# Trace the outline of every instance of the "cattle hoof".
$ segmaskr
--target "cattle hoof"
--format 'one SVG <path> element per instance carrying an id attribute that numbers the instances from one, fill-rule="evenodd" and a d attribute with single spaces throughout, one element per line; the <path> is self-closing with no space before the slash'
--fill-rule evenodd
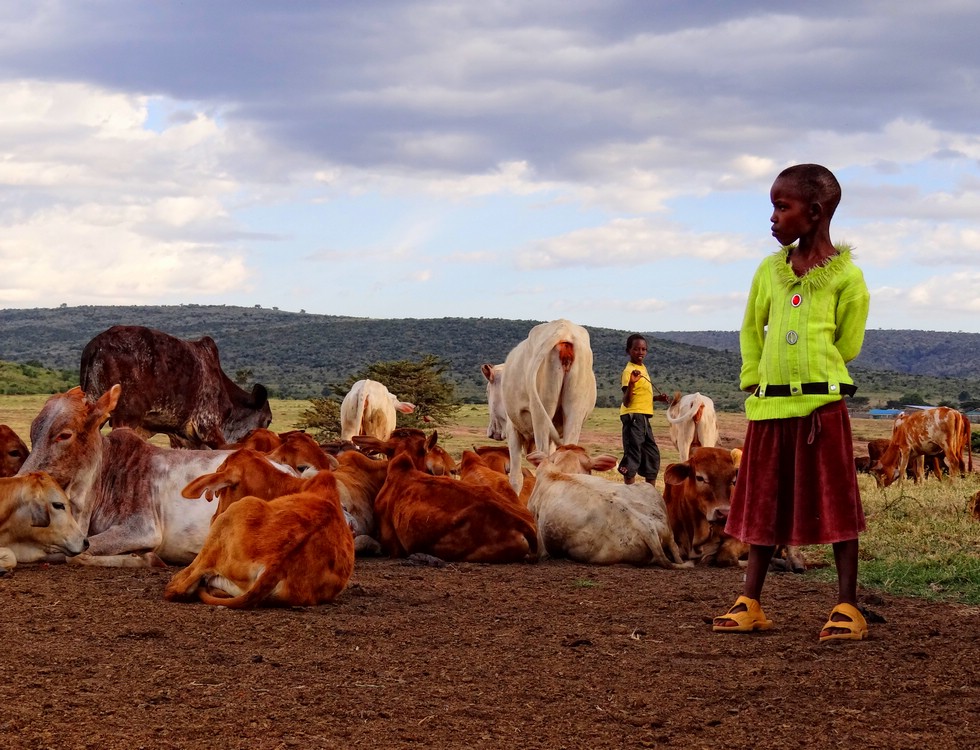
<path id="1" fill-rule="evenodd" d="M 157 554 L 151 551 L 144 554 L 143 558 L 149 567 L 163 568 L 167 568 L 168 566 Z"/>

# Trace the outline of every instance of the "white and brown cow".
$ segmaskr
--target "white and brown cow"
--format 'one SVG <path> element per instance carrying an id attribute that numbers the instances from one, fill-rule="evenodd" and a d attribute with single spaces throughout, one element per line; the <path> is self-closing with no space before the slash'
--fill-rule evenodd
<path id="1" fill-rule="evenodd" d="M 183 340 L 157 330 L 140 326 L 114 326 L 94 337 L 83 349 L 80 367 L 80 385 L 90 398 L 95 399 L 117 384 L 122 386 L 122 395 L 110 418 L 111 427 L 131 427 L 145 437 L 160 433 L 169 435 L 172 447 L 215 448 L 241 440 L 253 429 L 268 427 L 272 419 L 266 388 L 257 383 L 249 393 L 229 379 L 221 367 L 216 343 L 208 335 L 193 341 Z"/>
<path id="2" fill-rule="evenodd" d="M 900 414 L 895 421 L 890 442 L 886 451 L 872 467 L 872 472 L 879 486 L 886 487 L 904 476 L 911 460 L 921 456 L 935 456 L 944 452 L 951 477 L 960 475 L 964 470 L 963 450 L 970 450 L 970 426 L 964 415 L 950 407 L 936 407 L 908 413 Z M 967 465 L 972 472 L 972 453 L 968 453 Z M 916 481 L 922 477 L 917 466 L 915 476 Z M 937 475 L 940 480 L 942 475 L 940 471 Z"/>
<path id="3" fill-rule="evenodd" d="M 553 557 L 566 557 L 582 563 L 609 564 L 655 565 L 666 568 L 689 567 L 680 554 L 672 534 L 663 497 L 654 485 L 645 482 L 629 485 L 590 475 L 592 470 L 605 471 L 617 466 L 618 458 L 607 455 L 591 457 L 578 445 L 564 445 L 549 455 L 537 450 L 528 455 L 528 460 L 537 466 L 535 487 L 527 504 L 537 523 L 541 553 Z"/>
<path id="4" fill-rule="evenodd" d="M 688 460 L 692 448 L 697 446 L 714 447 L 717 443 L 719 437 L 714 403 L 710 398 L 698 392 L 681 396 L 680 392 L 675 392 L 666 412 L 671 438 L 677 448 L 682 462 Z"/>
<path id="5" fill-rule="evenodd" d="M 356 435 L 366 435 L 386 441 L 396 427 L 397 413 L 412 413 L 416 408 L 414 404 L 401 401 L 381 383 L 370 379 L 356 381 L 342 401 L 340 409 L 341 425 L 341 439 L 347 441 Z"/>
<path id="6" fill-rule="evenodd" d="M 487 381 L 487 394 L 490 417 L 487 434 L 493 440 L 507 439 L 510 452 L 510 482 L 520 495 L 523 484 L 522 459 L 527 452 L 538 449 L 548 455 L 559 445 L 578 443 L 586 419 L 595 407 L 597 392 L 590 338 L 586 329 L 565 319 L 560 319 L 533 327 L 526 338 L 511 350 L 502 365 L 483 364 L 481 369 Z"/>
<path id="7" fill-rule="evenodd" d="M 92 565 L 119 566 L 144 566 L 165 563 L 186 564 L 194 558 L 206 538 L 215 506 L 207 503 L 190 503 L 179 493 L 194 478 L 213 471 L 228 456 L 228 451 L 164 449 L 148 443 L 131 429 L 120 428 L 105 436 L 99 431 L 116 406 L 122 390 L 117 384 L 96 400 L 89 399 L 79 387 L 49 398 L 31 425 L 32 450 L 20 474 L 41 470 L 50 474 L 68 493 L 75 519 L 89 538 L 90 549 L 74 561 Z"/>
<path id="8" fill-rule="evenodd" d="M 53 478 L 42 472 L 31 472 L 18 476 L 0 478 L 0 575 L 4 575 L 20 563 L 27 563 L 50 559 L 62 559 L 80 554 L 89 546 L 85 533 L 73 518 L 69 498 Z"/>

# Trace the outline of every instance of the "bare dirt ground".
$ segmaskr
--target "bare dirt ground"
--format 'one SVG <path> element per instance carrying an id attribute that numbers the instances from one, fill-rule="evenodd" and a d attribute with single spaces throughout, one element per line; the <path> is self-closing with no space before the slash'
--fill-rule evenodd
<path id="1" fill-rule="evenodd" d="M 162 590 L 174 571 L 23 566 L 1 581 L 0 745 L 11 750 L 46 748 L 478 748 L 776 747 L 977 748 L 980 735 L 980 609 L 862 593 L 862 604 L 879 619 L 864 643 L 818 643 L 817 634 L 834 600 L 833 587 L 788 573 L 770 575 L 764 603 L 776 629 L 753 635 L 713 634 L 706 621 L 729 607 L 740 587 L 740 570 L 597 567 L 551 560 L 532 565 L 427 567 L 385 559 L 359 559 L 351 585 L 334 603 L 317 607 L 243 612 L 163 601 Z"/>
<path id="2" fill-rule="evenodd" d="M 725 611 L 740 591 L 742 570 L 598 567 L 553 560 L 505 567 L 462 564 L 434 567 L 371 558 L 358 560 L 350 587 L 333 603 L 317 607 L 243 612 L 163 601 L 163 588 L 176 571 L 24 566 L 0 581 L 0 748 L 16 750 L 95 748 L 102 750 L 218 748 L 544 748 L 829 748 L 980 748 L 980 609 L 860 592 L 869 617 L 872 637 L 863 643 L 818 643 L 817 636 L 835 600 L 834 587 L 805 575 L 770 574 L 763 604 L 776 629 L 752 635 L 712 634 L 709 618 Z M 582 440 L 611 448 L 609 436 L 589 434 Z M 726 447 L 741 438 L 737 429 L 721 438 Z M 470 443 L 465 430 L 455 438 Z"/>

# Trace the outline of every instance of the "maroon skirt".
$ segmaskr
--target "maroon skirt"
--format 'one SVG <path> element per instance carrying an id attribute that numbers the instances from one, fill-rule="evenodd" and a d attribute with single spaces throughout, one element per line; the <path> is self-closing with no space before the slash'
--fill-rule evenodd
<path id="1" fill-rule="evenodd" d="M 819 408 L 806 417 L 755 421 L 749 423 L 727 524 L 726 532 L 746 543 L 760 545 L 800 545 L 823 544 L 856 539 L 866 526 L 854 464 L 850 423 L 846 404 L 841 400 Z"/>

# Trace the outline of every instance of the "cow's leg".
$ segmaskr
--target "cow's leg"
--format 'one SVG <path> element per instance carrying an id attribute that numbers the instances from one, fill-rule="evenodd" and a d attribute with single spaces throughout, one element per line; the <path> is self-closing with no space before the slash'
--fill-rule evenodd
<path id="1" fill-rule="evenodd" d="M 67 564 L 95 567 L 129 567 L 136 568 L 159 567 L 168 567 L 155 552 L 149 551 L 142 553 L 134 553 L 119 555 L 101 555 L 95 556 L 88 553 L 84 553 L 67 559 Z"/>
<path id="2" fill-rule="evenodd" d="M 523 448 L 521 439 L 516 430 L 513 424 L 510 424 L 508 432 L 508 443 L 510 463 L 510 472 L 509 477 L 511 485 L 519 496 L 520 494 L 524 480 L 522 468 Z M 539 445 L 535 447 L 541 449 Z"/>
<path id="3" fill-rule="evenodd" d="M 160 528 L 141 516 L 135 516 L 102 532 L 89 537 L 90 546 L 87 552 L 90 556 L 123 555 L 136 551 L 155 550 L 161 545 L 163 536 Z"/>

